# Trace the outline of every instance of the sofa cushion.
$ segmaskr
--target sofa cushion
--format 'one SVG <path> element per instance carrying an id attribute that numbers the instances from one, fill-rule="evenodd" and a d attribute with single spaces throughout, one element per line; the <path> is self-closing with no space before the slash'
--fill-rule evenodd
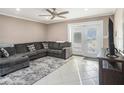
<path id="1" fill-rule="evenodd" d="M 16 53 L 15 47 L 4 47 L 4 49 L 8 52 L 9 56 L 15 55 Z M 2 55 L 3 57 L 3 52 Z"/>
<path id="2" fill-rule="evenodd" d="M 48 49 L 48 53 L 58 54 L 62 54 L 62 50 L 60 50 Z"/>
<path id="3" fill-rule="evenodd" d="M 33 52 L 29 52 L 25 53 L 25 56 L 30 56 L 28 57 L 33 56 L 39 54 L 35 51 Z"/>
<path id="4" fill-rule="evenodd" d="M 54 42 L 50 42 L 48 45 L 49 49 L 61 49 L 59 47 L 59 43 Z"/>
<path id="5" fill-rule="evenodd" d="M 45 49 L 41 49 L 39 50 L 35 50 L 37 51 L 23 53 L 17 54 L 15 55 L 22 56 L 29 56 L 29 57 L 37 55 L 37 54 L 46 53 L 48 51 Z"/>
<path id="6" fill-rule="evenodd" d="M 59 49 L 63 49 L 65 47 L 65 43 L 59 43 Z"/>
<path id="7" fill-rule="evenodd" d="M 64 42 L 65 47 L 71 47 L 71 43 L 69 42 Z"/>
<path id="8" fill-rule="evenodd" d="M 31 56 L 35 55 L 40 54 L 48 51 L 45 49 L 39 49 L 41 50 L 32 51 L 34 52 L 29 52 L 25 53 L 25 55 L 30 56 Z"/>
<path id="9" fill-rule="evenodd" d="M 31 52 L 36 51 L 34 44 L 30 45 L 27 46 L 29 51 Z"/>
<path id="10" fill-rule="evenodd" d="M 48 48 L 51 49 L 53 48 L 53 43 L 55 42 L 49 42 L 48 44 Z"/>
<path id="11" fill-rule="evenodd" d="M 24 61 L 27 61 L 28 59 L 28 57 L 17 56 L 16 54 L 16 56 L 12 56 L 7 58 L 0 58 L 0 68 L 3 68 L 12 66 L 16 64 L 20 64 Z"/>
<path id="12" fill-rule="evenodd" d="M 44 48 L 42 42 L 33 42 L 29 43 L 25 43 L 26 46 L 34 44 L 36 50 L 43 49 Z"/>
<path id="13" fill-rule="evenodd" d="M 26 44 L 17 44 L 15 45 L 16 53 L 24 53 L 28 52 L 28 50 Z"/>
<path id="14" fill-rule="evenodd" d="M 0 48 L 1 53 L 2 51 L 2 56 L 5 57 L 9 57 L 10 56 L 7 50 L 3 48 Z"/>
<path id="15" fill-rule="evenodd" d="M 57 42 L 53 43 L 53 49 L 59 49 L 59 43 L 55 43 Z"/>
<path id="16" fill-rule="evenodd" d="M 40 42 L 36 42 L 34 43 L 36 50 L 39 50 L 44 48 L 42 43 Z"/>
<path id="17" fill-rule="evenodd" d="M 64 48 L 65 47 L 70 47 L 71 45 L 71 43 L 69 42 L 63 42 L 65 43 L 61 42 L 63 43 L 57 42 L 49 42 L 48 44 L 48 48 L 51 49 L 56 49 L 60 50 Z"/>
<path id="18" fill-rule="evenodd" d="M 61 49 L 65 47 L 71 47 L 71 43 L 69 42 L 66 42 L 58 44 L 61 46 L 59 46 Z"/>
<path id="19" fill-rule="evenodd" d="M 48 43 L 44 43 L 43 41 L 42 45 L 43 44 L 44 49 L 48 49 Z"/>
<path id="20" fill-rule="evenodd" d="M 36 52 L 27 52 L 25 53 L 20 53 L 15 55 L 20 56 L 24 57 L 22 56 L 28 56 L 28 57 L 36 55 Z"/>
<path id="21" fill-rule="evenodd" d="M 47 52 L 47 49 L 41 49 L 36 51 L 39 53 L 42 53 Z"/>

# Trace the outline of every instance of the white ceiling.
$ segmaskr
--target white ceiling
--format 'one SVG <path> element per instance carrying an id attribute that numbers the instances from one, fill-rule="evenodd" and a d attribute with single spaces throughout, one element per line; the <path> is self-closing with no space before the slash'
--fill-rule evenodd
<path id="1" fill-rule="evenodd" d="M 2 14 L 15 17 L 24 19 L 29 20 L 35 21 L 47 24 L 58 22 L 66 20 L 69 20 L 79 18 L 91 17 L 96 16 L 102 16 L 114 14 L 114 13 L 116 9 L 114 8 L 86 8 L 88 9 L 84 8 L 57 8 L 57 11 L 60 12 L 65 11 L 69 11 L 69 14 L 63 15 L 67 17 L 66 19 L 58 18 L 56 18 L 52 20 L 49 19 L 51 18 L 46 17 L 42 17 L 38 15 L 50 14 L 46 11 L 45 12 L 45 8 L 20 8 L 20 11 L 16 11 L 16 8 L 0 8 L 0 14 Z"/>

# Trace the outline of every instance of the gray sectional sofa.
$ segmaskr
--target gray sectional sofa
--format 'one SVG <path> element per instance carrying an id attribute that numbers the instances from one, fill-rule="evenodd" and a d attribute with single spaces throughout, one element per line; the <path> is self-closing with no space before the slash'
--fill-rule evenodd
<path id="1" fill-rule="evenodd" d="M 47 49 L 44 49 L 43 44 L 42 42 L 35 42 L 33 43 L 27 43 L 19 44 L 15 44 L 16 54 L 20 56 L 28 56 L 29 58 L 29 60 L 31 60 L 39 58 L 46 56 L 47 56 Z M 29 45 L 31 45 L 34 44 L 36 51 L 30 52 L 27 47 Z"/>
<path id="2" fill-rule="evenodd" d="M 0 76 L 3 76 L 9 73 L 25 67 L 28 67 L 29 65 L 29 60 L 33 60 L 39 58 L 47 56 L 51 56 L 60 58 L 65 59 L 66 59 L 73 55 L 72 54 L 71 43 L 69 42 L 65 42 L 61 43 L 57 42 L 34 42 L 30 43 L 16 44 L 15 43 L 14 47 L 7 47 L 5 48 L 8 52 L 10 56 L 8 57 L 3 57 L 3 55 L 1 51 L 0 52 Z M 27 46 L 30 46 L 28 45 L 33 45 L 35 46 L 35 50 L 34 51 L 30 51 Z"/>
<path id="3" fill-rule="evenodd" d="M 48 46 L 47 55 L 50 56 L 56 57 L 64 59 L 70 58 L 68 57 L 72 56 L 72 54 L 71 43 L 67 42 L 61 43 L 52 42 L 48 42 Z"/>

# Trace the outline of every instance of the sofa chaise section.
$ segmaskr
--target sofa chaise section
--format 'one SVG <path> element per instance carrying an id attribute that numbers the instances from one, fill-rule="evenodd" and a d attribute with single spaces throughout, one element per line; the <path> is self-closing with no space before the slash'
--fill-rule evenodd
<path id="1" fill-rule="evenodd" d="M 0 56 L 1 54 L 0 59 L 0 76 L 3 76 L 14 71 L 24 68 L 29 66 L 29 60 L 28 56 L 22 56 L 14 54 L 13 48 L 9 47 L 11 48 L 5 48 L 9 50 L 9 52 L 11 52 L 9 57 L 5 58 L 7 57 L 2 57 L 2 53 L 0 51 Z"/>

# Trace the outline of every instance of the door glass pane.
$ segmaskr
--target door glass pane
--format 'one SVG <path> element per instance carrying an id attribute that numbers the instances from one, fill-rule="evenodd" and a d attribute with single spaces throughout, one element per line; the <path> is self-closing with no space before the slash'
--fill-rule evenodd
<path id="1" fill-rule="evenodd" d="M 89 28 L 86 35 L 87 45 L 88 49 L 88 53 L 96 53 L 96 47 L 97 49 L 96 43 L 97 45 L 96 36 L 96 28 Z"/>
<path id="2" fill-rule="evenodd" d="M 79 32 L 75 32 L 74 35 L 74 43 L 81 43 L 81 33 Z"/>

